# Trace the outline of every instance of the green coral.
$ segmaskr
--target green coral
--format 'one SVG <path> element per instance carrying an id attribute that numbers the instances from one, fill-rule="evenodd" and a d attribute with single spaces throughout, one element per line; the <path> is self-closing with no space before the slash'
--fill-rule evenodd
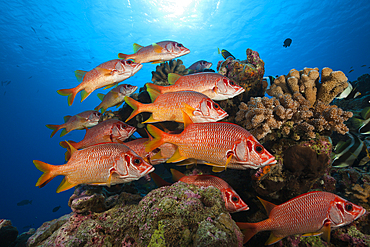
<path id="1" fill-rule="evenodd" d="M 149 243 L 148 247 L 155 247 L 166 246 L 166 243 L 164 233 L 164 226 L 161 221 L 160 223 L 159 221 L 158 228 L 158 229 L 154 231 L 154 234 L 153 234 Z"/>

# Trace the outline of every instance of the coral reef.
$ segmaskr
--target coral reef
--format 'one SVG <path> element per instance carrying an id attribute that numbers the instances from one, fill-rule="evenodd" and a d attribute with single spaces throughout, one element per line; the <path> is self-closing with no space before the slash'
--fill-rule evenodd
<path id="1" fill-rule="evenodd" d="M 10 220 L 2 219 L 0 219 L 0 246 L 3 247 L 11 246 L 12 243 L 16 240 L 18 235 L 18 231 L 16 227 L 12 226 L 12 224 Z"/>
<path id="2" fill-rule="evenodd" d="M 236 59 L 234 60 L 231 56 L 223 61 L 219 61 L 217 67 L 218 73 L 223 75 L 234 81 L 245 89 L 244 93 L 234 98 L 219 102 L 221 108 L 228 112 L 229 116 L 225 121 L 233 122 L 237 111 L 237 106 L 242 102 L 247 102 L 250 97 L 263 96 L 268 85 L 263 79 L 264 71 L 264 61 L 260 58 L 259 53 L 248 48 L 246 51 L 247 59 L 242 61 Z"/>
<path id="3" fill-rule="evenodd" d="M 60 218 L 43 224 L 28 241 L 28 246 L 53 246 L 57 245 L 64 246 L 179 246 L 242 246 L 242 234 L 227 212 L 219 190 L 213 187 L 201 188 L 181 182 L 177 182 L 171 186 L 163 187 L 152 191 L 138 203 L 137 196 L 122 191 L 113 207 L 108 210 L 100 212 L 86 212 L 81 214 L 76 211 Z"/>
<path id="4" fill-rule="evenodd" d="M 280 94 L 275 98 L 259 97 L 251 99 L 247 104 L 243 102 L 239 105 L 239 110 L 236 115 L 235 122 L 248 130 L 259 140 L 266 138 L 262 142 L 269 140 L 276 140 L 282 137 L 289 137 L 294 140 L 308 139 L 316 137 L 316 133 L 323 134 L 327 132 L 335 131 L 344 134 L 349 130 L 344 122 L 353 116 L 352 112 L 347 112 L 333 105 L 331 106 L 320 101 L 316 104 L 314 108 L 310 108 L 311 103 L 299 93 L 295 92 L 292 96 L 289 94 Z"/>
<path id="5" fill-rule="evenodd" d="M 176 60 L 172 60 L 162 63 L 156 67 L 156 71 L 152 71 L 152 80 L 155 84 L 162 85 L 169 85 L 168 80 L 168 74 L 171 73 L 175 73 L 180 75 L 184 75 L 188 74 L 188 71 L 183 64 L 182 60 L 178 59 Z"/>

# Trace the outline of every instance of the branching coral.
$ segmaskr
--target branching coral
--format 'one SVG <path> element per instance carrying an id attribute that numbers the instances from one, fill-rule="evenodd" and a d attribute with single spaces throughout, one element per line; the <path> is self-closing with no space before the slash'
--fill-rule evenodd
<path id="1" fill-rule="evenodd" d="M 262 98 L 259 97 L 253 98 L 247 103 L 242 102 L 239 107 L 239 111 L 236 115 L 235 122 L 248 130 L 259 140 L 271 133 L 267 139 L 274 140 L 279 137 L 289 137 L 296 141 L 302 138 L 315 138 L 316 133 L 321 133 L 325 131 L 335 131 L 343 134 L 349 130 L 343 122 L 352 117 L 352 113 L 344 111 L 334 105 L 330 106 L 319 101 L 314 108 L 310 108 L 311 102 L 302 96 L 299 92 L 295 92 L 292 97 L 290 94 L 279 94 L 277 98 L 274 97 L 270 99 L 266 97 Z M 279 130 L 273 132 L 272 130 Z"/>
<path id="2" fill-rule="evenodd" d="M 168 74 L 171 73 L 175 73 L 180 75 L 184 75 L 188 74 L 188 71 L 183 64 L 182 60 L 178 59 L 179 60 L 174 60 L 168 61 L 159 65 L 156 67 L 156 71 L 152 71 L 152 81 L 160 85 L 168 85 Z"/>

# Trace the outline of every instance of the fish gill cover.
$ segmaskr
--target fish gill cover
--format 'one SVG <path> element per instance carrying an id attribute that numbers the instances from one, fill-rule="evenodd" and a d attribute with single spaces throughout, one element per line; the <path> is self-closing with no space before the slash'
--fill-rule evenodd
<path id="1" fill-rule="evenodd" d="M 141 0 L 100 2 L 96 1 L 31 1 L 23 2 L 7 1 L 0 3 L 1 74 L 0 99 L 3 110 L 1 125 L 3 132 L 1 172 L 2 202 L 0 206 L 0 234 L 7 230 L 6 246 L 17 238 L 23 242 L 32 235 L 29 244 L 50 243 L 61 240 L 51 235 L 51 228 L 81 229 L 77 238 L 91 246 L 106 242 L 130 245 L 171 246 L 177 244 L 236 246 L 242 243 L 243 237 L 234 222 L 259 222 L 268 217 L 256 196 L 278 205 L 309 191 L 316 190 L 331 192 L 369 210 L 370 185 L 369 162 L 368 115 L 362 110 L 369 106 L 370 37 L 369 2 L 333 3 L 329 1 L 251 1 L 180 1 Z M 249 131 L 256 139 L 251 142 L 246 138 L 236 144 L 224 156 L 226 169 L 213 161 L 191 160 L 182 161 L 182 167 L 171 164 L 160 164 L 167 159 L 180 160 L 175 144 L 167 143 L 164 149 L 146 152 L 143 146 L 131 145 L 132 149 L 154 165 L 155 172 L 171 183 L 169 168 L 179 169 L 187 175 L 211 174 L 225 180 L 251 208 L 246 211 L 230 214 L 225 210 L 221 195 L 218 190 L 177 183 L 171 187 L 158 189 L 147 177 L 131 183 L 115 184 L 117 174 L 122 174 L 121 166 L 107 175 L 110 187 L 81 185 L 61 193 L 54 193 L 59 184 L 70 185 L 59 175 L 41 189 L 34 186 L 41 174 L 31 162 L 36 159 L 55 165 L 65 164 L 72 154 L 73 142 L 84 140 L 85 128 L 99 130 L 100 140 L 128 142 L 135 138 L 147 137 L 145 122 L 151 115 L 150 111 L 141 113 L 126 123 L 138 130 L 127 140 L 121 136 L 124 131 L 122 124 L 108 128 L 94 128 L 99 123 L 92 119 L 86 119 L 90 125 L 85 126 L 79 117 L 71 128 L 50 138 L 51 130 L 44 125 L 61 125 L 80 113 L 97 108 L 102 101 L 102 94 L 107 95 L 114 88 L 102 89 L 118 82 L 138 87 L 136 91 L 126 95 L 141 103 L 150 104 L 152 100 L 146 92 L 151 91 L 152 98 L 159 95 L 144 84 L 167 85 L 175 83 L 179 76 L 186 76 L 199 71 L 221 74 L 244 88 L 243 93 L 200 107 L 183 106 L 184 112 L 210 113 L 218 106 L 229 114 L 222 121 L 235 123 Z M 331 243 L 337 246 L 369 246 L 368 216 L 363 216 L 350 225 L 331 231 Z M 152 59 L 127 77 L 117 75 L 125 66 L 115 63 L 113 68 L 98 65 L 117 59 L 119 53 L 129 55 L 151 49 Z M 245 145 L 261 152 L 260 145 L 278 162 L 257 169 L 235 170 L 246 158 Z M 127 104 L 117 102 L 112 91 L 111 106 L 105 108 L 99 122 L 112 118 L 125 122 L 133 109 Z M 68 99 L 58 94 L 57 90 L 74 88 L 83 81 L 85 72 L 92 71 L 89 75 L 95 75 L 95 87 L 86 89 L 77 94 L 72 106 L 68 106 Z M 304 238 L 289 236 L 282 240 L 283 245 L 298 245 L 313 246 L 327 243 L 318 236 Z M 92 239 L 83 239 L 82 229 L 90 224 L 102 232 L 114 231 L 111 238 L 91 233 Z M 154 125 L 174 136 L 184 128 L 182 123 L 167 122 Z M 160 41 L 171 41 L 168 50 L 191 50 L 172 57 L 157 58 L 167 46 Z M 251 239 L 245 246 L 256 246 L 267 241 L 269 233 L 263 231 Z M 116 225 L 110 218 L 110 210 L 121 213 Z M 219 83 L 216 88 L 221 92 L 227 92 L 228 84 Z M 344 95 L 338 96 L 349 84 L 354 88 Z M 124 223 L 133 227 L 133 231 L 120 228 Z M 135 159 L 127 158 L 128 163 L 135 165 Z M 63 145 L 72 139 L 71 146 Z M 197 61 L 208 61 L 194 66 Z"/>

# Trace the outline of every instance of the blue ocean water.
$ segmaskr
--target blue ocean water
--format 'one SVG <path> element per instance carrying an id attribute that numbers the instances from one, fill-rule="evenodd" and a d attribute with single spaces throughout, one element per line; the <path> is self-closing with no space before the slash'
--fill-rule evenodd
<path id="1" fill-rule="evenodd" d="M 3 111 L 0 125 L 2 134 L 0 175 L 1 200 L 0 207 L 0 219 L 10 219 L 20 232 L 27 231 L 29 226 L 36 228 L 45 222 L 70 212 L 67 202 L 74 189 L 58 194 L 54 192 L 63 178 L 57 177 L 42 189 L 34 186 L 41 173 L 31 162 L 36 159 L 52 164 L 63 164 L 65 150 L 59 146 L 59 142 L 66 139 L 79 141 L 84 137 L 84 131 L 74 131 L 61 138 L 57 135 L 50 139 L 51 130 L 46 128 L 45 124 L 62 124 L 64 115 L 72 115 L 95 108 L 100 102 L 96 94 L 108 92 L 101 89 L 96 91 L 81 103 L 77 100 L 69 107 L 66 98 L 55 93 L 58 89 L 75 87 L 78 83 L 74 75 L 76 69 L 89 70 L 106 61 L 117 58 L 118 52 L 133 53 L 132 43 L 137 43 L 145 46 L 162 40 L 175 40 L 190 49 L 191 53 L 181 58 L 186 66 L 203 59 L 213 63 L 212 69 L 216 70 L 217 62 L 222 59 L 216 48 L 226 49 L 241 60 L 246 58 L 245 52 L 248 47 L 258 52 L 265 63 L 265 75 L 276 75 L 287 74 L 292 67 L 299 70 L 305 67 L 327 67 L 345 72 L 351 82 L 364 73 L 369 73 L 370 43 L 370 4 L 369 0 L 357 1 L 301 1 L 183 0 L 57 1 L 13 1 L 0 2 L 0 57 L 1 71 L 0 100 Z M 157 65 L 144 64 L 143 68 L 134 76 L 124 82 L 141 87 L 151 80 L 151 73 Z M 282 43 L 288 37 L 293 41 L 290 47 L 284 48 Z M 23 199 L 32 200 L 32 204 L 16 206 Z M 62 207 L 56 212 L 51 211 L 58 205 Z"/>

